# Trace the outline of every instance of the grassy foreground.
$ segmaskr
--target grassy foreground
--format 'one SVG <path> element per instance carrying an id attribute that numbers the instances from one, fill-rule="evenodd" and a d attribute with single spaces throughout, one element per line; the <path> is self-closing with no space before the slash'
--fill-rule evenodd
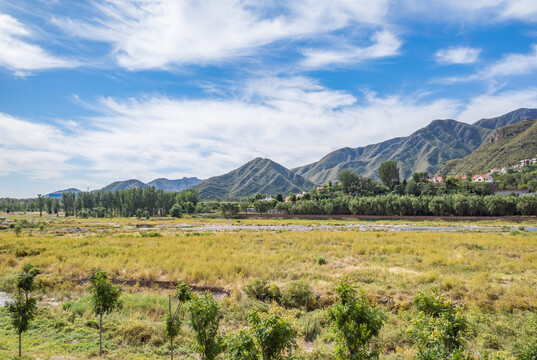
<path id="1" fill-rule="evenodd" d="M 39 292 L 49 304 L 50 296 L 63 302 L 57 306 L 43 306 L 37 319 L 24 341 L 24 349 L 34 358 L 84 359 L 98 354 L 98 334 L 81 279 L 87 277 L 88 270 L 98 267 L 107 271 L 112 278 L 130 279 L 171 280 L 182 279 L 192 284 L 222 286 L 232 295 L 220 301 L 223 313 L 221 330 L 228 333 L 245 325 L 248 310 L 268 308 L 268 304 L 250 299 L 240 290 L 257 277 L 279 285 L 283 292 L 291 282 L 301 279 L 309 283 L 314 293 L 320 295 L 316 311 L 290 310 L 300 331 L 300 352 L 308 359 L 330 359 L 333 336 L 326 322 L 323 309 L 333 301 L 333 288 L 339 277 L 345 274 L 376 303 L 390 315 L 378 341 L 386 347 L 381 358 L 405 359 L 413 357 L 408 331 L 414 311 L 410 303 L 418 292 L 438 289 L 457 302 L 464 304 L 471 326 L 469 346 L 474 351 L 503 351 L 508 356 L 514 342 L 528 336 L 523 329 L 537 307 L 537 235 L 522 231 L 504 232 L 398 232 L 320 231 L 301 232 L 285 231 L 258 231 L 196 232 L 157 227 L 162 221 L 140 221 L 129 219 L 84 220 L 59 218 L 46 220 L 43 227 L 25 231 L 18 237 L 11 229 L 0 231 L 0 291 L 10 292 L 12 280 L 23 264 L 30 262 L 44 271 L 38 278 Z M 168 352 L 162 322 L 169 290 L 125 286 L 125 306 L 122 312 L 106 317 L 106 346 L 109 359 L 153 359 L 165 357 Z M 0 309 L 0 359 L 15 355 L 17 337 L 8 324 L 6 311 Z M 189 329 L 184 327 L 178 342 L 178 354 L 184 358 L 195 358 L 190 349 L 193 339 Z M 204 223 L 230 223 L 226 220 L 179 219 L 164 221 L 168 224 L 189 222 L 193 225 Z M 293 220 L 270 220 L 269 224 L 294 224 Z M 71 233 L 59 230 L 73 227 L 84 228 L 84 231 Z M 140 231 L 139 223 L 153 229 Z M 300 224 L 320 223 L 300 220 Z"/>

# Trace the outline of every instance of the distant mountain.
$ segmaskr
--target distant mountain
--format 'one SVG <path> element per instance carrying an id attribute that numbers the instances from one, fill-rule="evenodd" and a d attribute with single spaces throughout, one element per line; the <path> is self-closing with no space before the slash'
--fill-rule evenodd
<path id="1" fill-rule="evenodd" d="M 441 175 L 450 175 L 471 173 L 473 174 L 484 173 L 493 168 L 499 168 L 514 164 L 523 159 L 537 157 L 537 120 L 532 120 L 528 121 L 523 121 L 502 127 L 493 132 L 483 144 L 479 148 L 469 155 L 462 159 L 453 160 L 446 163 L 438 172 Z"/>
<path id="2" fill-rule="evenodd" d="M 81 190 L 74 188 L 70 188 L 68 189 L 60 190 L 46 195 L 43 197 L 48 198 L 61 198 L 63 193 L 72 192 L 76 194 L 77 193 L 81 192 Z"/>
<path id="3" fill-rule="evenodd" d="M 501 124 L 518 122 L 534 113 L 537 117 L 537 109 L 519 109 L 499 117 L 491 119 L 483 119 L 473 124 L 469 124 L 452 120 L 435 120 L 425 127 L 418 130 L 409 136 L 391 139 L 380 143 L 357 148 L 342 148 L 327 155 L 317 162 L 293 169 L 292 170 L 317 184 L 321 184 L 337 179 L 337 174 L 344 169 L 350 169 L 363 176 L 378 178 L 378 168 L 383 161 L 390 160 L 395 160 L 400 168 L 402 178 L 408 178 L 414 172 L 427 172 L 431 175 L 436 173 L 445 162 L 467 156 L 480 146 L 497 126 L 504 126 Z"/>
<path id="4" fill-rule="evenodd" d="M 186 178 L 188 177 L 183 177 L 182 179 L 172 180 L 167 179 L 163 178 L 156 179 L 146 184 L 146 186 L 153 186 L 157 189 L 161 189 L 165 191 L 172 192 L 178 192 L 186 189 L 196 185 L 202 182 L 202 180 L 195 177 Z"/>
<path id="5" fill-rule="evenodd" d="M 474 123 L 474 125 L 494 130 L 504 126 L 520 122 L 522 120 L 527 117 L 531 119 L 537 119 L 537 109 L 520 108 L 520 109 L 513 111 L 501 116 L 494 118 L 486 119 L 482 119 Z"/>
<path id="6" fill-rule="evenodd" d="M 117 181 L 110 184 L 106 186 L 99 190 L 97 191 L 109 192 L 113 192 L 132 188 L 145 187 L 144 183 L 136 179 L 129 179 L 131 180 L 121 181 Z"/>
<path id="7" fill-rule="evenodd" d="M 210 178 L 193 187 L 193 189 L 197 190 L 200 197 L 205 200 L 226 199 L 239 199 L 243 197 L 253 196 L 258 193 L 270 195 L 294 193 L 311 190 L 314 186 L 312 182 L 269 159 L 257 158 L 226 174 Z"/>
<path id="8" fill-rule="evenodd" d="M 110 184 L 97 191 L 112 192 L 127 189 L 141 187 L 154 186 L 157 190 L 160 189 L 171 192 L 178 192 L 184 190 L 202 182 L 202 180 L 195 177 L 189 177 L 191 178 L 184 177 L 184 178 L 175 180 L 171 180 L 164 178 L 156 179 L 146 184 L 136 179 L 132 179 L 124 181 L 117 181 Z"/>

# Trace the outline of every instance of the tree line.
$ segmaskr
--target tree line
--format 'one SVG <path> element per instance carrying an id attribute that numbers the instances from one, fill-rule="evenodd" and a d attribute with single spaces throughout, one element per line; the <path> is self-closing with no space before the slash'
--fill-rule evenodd
<path id="1" fill-rule="evenodd" d="M 245 288 L 246 293 L 257 300 L 273 302 L 267 312 L 252 310 L 248 316 L 248 326 L 225 336 L 220 329 L 221 310 L 217 301 L 209 291 L 197 295 L 183 280 L 177 283 L 174 294 L 169 296 L 168 311 L 163 320 L 166 338 L 170 341 L 170 359 L 174 359 L 174 342 L 185 323 L 192 329 L 199 358 L 203 360 L 227 359 L 232 360 L 261 360 L 293 359 L 293 353 L 297 346 L 298 333 L 294 325 L 292 316 L 281 305 L 307 308 L 307 301 L 312 295 L 307 287 L 292 290 L 298 302 L 284 304 L 283 297 L 264 281 L 256 280 Z M 484 360 L 489 359 L 504 360 L 499 354 L 492 357 L 487 353 L 475 355 L 465 347 L 469 339 L 470 329 L 462 305 L 454 303 L 439 292 L 417 294 L 413 301 L 415 310 L 410 331 L 416 360 L 451 359 L 471 360 L 476 359 Z M 375 340 L 390 314 L 373 305 L 364 292 L 358 292 L 347 278 L 343 277 L 335 288 L 336 301 L 324 312 L 334 333 L 334 358 L 341 360 L 363 360 L 379 358 L 381 348 Z M 19 337 L 18 356 L 22 359 L 22 336 L 30 327 L 37 314 L 37 298 L 30 295 L 34 288 L 34 279 L 41 272 L 31 264 L 25 264 L 16 280 L 17 294 L 15 300 L 7 305 L 12 325 Z M 103 332 L 103 317 L 122 308 L 122 288 L 112 284 L 106 272 L 94 268 L 90 272 L 88 292 L 90 296 L 92 313 L 99 317 L 99 357 L 103 354 L 102 336 Z M 537 337 L 528 343 L 517 343 L 513 345 L 512 352 L 516 360 L 528 360 L 537 358 Z"/>

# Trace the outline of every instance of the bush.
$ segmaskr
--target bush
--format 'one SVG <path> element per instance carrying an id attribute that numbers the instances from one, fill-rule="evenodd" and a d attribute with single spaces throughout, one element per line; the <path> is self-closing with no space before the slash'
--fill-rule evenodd
<path id="1" fill-rule="evenodd" d="M 177 204 L 174 204 L 171 209 L 170 211 L 170 215 L 175 218 L 181 218 L 182 216 L 183 209 L 182 209 L 181 205 Z"/>
<path id="2" fill-rule="evenodd" d="M 268 281 L 261 279 L 255 279 L 250 283 L 245 286 L 244 291 L 249 297 L 259 300 L 263 301 L 269 297 L 269 290 Z"/>
<path id="3" fill-rule="evenodd" d="M 310 288 L 309 284 L 302 280 L 298 280 L 289 284 L 289 285 L 281 299 L 282 305 L 289 308 L 305 308 L 309 310 L 313 309 L 315 304 L 315 299 L 313 293 Z"/>
<path id="4" fill-rule="evenodd" d="M 327 263 L 326 259 L 324 258 L 326 257 L 319 257 L 317 260 L 317 264 L 320 265 L 326 265 Z"/>
<path id="5" fill-rule="evenodd" d="M 414 339 L 414 346 L 417 360 L 444 359 L 463 359 L 464 346 L 466 341 L 465 337 L 468 329 L 467 319 L 463 316 L 461 308 L 454 305 L 450 300 L 446 300 L 443 295 L 436 293 L 426 295 L 421 293 L 415 298 L 414 302 L 419 312 L 418 316 L 413 321 L 413 326 L 411 333 Z"/>

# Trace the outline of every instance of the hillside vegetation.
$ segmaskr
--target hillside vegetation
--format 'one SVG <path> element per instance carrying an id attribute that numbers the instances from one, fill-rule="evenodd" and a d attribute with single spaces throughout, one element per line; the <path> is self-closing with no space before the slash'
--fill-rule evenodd
<path id="1" fill-rule="evenodd" d="M 192 188 L 198 192 L 200 198 L 205 200 L 224 199 L 237 199 L 252 196 L 258 193 L 274 195 L 279 193 L 283 194 L 294 193 L 311 190 L 314 186 L 312 182 L 269 159 L 257 158 L 236 169 L 223 175 L 210 178 L 197 185 Z"/>
<path id="2" fill-rule="evenodd" d="M 493 168 L 499 168 L 515 164 L 523 159 L 529 158 L 533 158 L 537 156 L 537 120 L 523 121 L 515 124 L 502 127 L 491 134 L 484 144 L 471 154 L 462 159 L 454 160 L 448 162 L 439 170 L 439 174 L 445 175 L 462 174 L 470 173 L 474 174 L 487 172 Z"/>

